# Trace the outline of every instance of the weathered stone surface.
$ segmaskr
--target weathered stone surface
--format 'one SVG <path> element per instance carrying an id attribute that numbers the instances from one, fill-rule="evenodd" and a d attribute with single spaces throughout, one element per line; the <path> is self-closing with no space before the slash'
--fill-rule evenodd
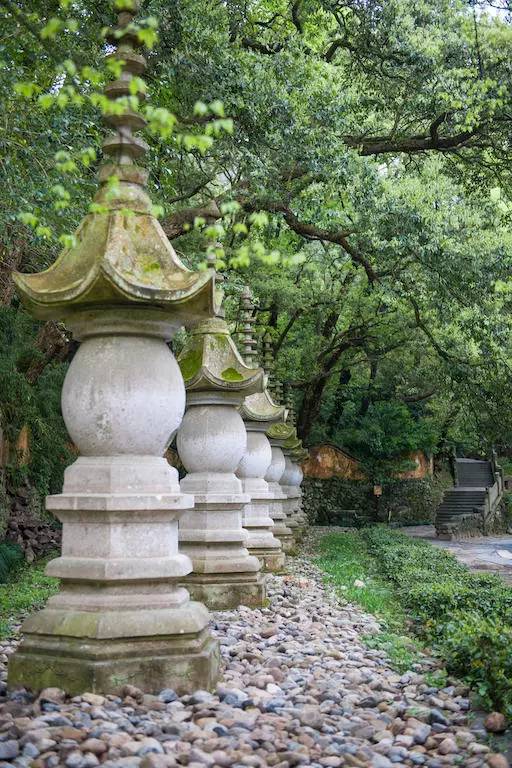
<path id="1" fill-rule="evenodd" d="M 286 496 L 283 492 L 279 482 L 285 470 L 285 459 L 281 448 L 276 440 L 270 439 L 272 451 L 272 459 L 264 478 L 268 484 L 269 492 L 272 496 L 269 502 L 269 512 L 274 524 L 273 532 L 275 537 L 280 541 L 283 551 L 287 554 L 293 552 L 295 543 L 292 530 L 288 527 L 286 513 L 283 507 L 283 502 L 286 502 Z"/>
<path id="2" fill-rule="evenodd" d="M 244 506 L 242 512 L 242 524 L 248 535 L 247 542 L 247 550 L 261 561 L 263 571 L 278 572 L 284 568 L 285 556 L 279 539 L 274 536 L 274 522 L 270 516 L 269 505 L 273 495 L 269 490 L 268 484 L 264 479 L 272 458 L 272 452 L 270 444 L 264 432 L 265 427 L 258 423 L 246 421 L 247 439 L 247 445 L 246 450 L 238 466 L 236 474 L 241 480 L 243 492 L 249 496 L 249 501 Z"/>

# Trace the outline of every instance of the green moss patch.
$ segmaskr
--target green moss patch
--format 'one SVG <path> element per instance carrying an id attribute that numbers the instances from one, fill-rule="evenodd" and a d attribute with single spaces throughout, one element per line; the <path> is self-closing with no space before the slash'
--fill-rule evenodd
<path id="1" fill-rule="evenodd" d="M 234 367 L 229 367 L 222 371 L 221 375 L 224 380 L 229 381 L 241 381 L 244 379 L 243 375 L 239 373 Z"/>
<path id="2" fill-rule="evenodd" d="M 201 367 L 202 361 L 202 349 L 193 349 L 188 352 L 182 357 L 178 361 L 183 377 L 185 381 L 192 379 L 197 374 Z"/>

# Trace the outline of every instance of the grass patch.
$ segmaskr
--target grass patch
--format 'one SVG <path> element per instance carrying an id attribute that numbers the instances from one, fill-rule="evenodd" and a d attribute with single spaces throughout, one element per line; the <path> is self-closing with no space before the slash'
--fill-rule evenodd
<path id="1" fill-rule="evenodd" d="M 382 578 L 379 574 L 376 562 L 369 553 L 359 531 L 345 533 L 329 534 L 322 539 L 319 545 L 319 556 L 315 563 L 328 575 L 330 581 L 348 601 L 355 602 L 380 619 L 390 628 L 403 628 L 405 624 L 405 614 L 398 604 L 395 592 L 389 581 Z M 363 582 L 364 586 L 358 586 L 356 582 Z"/>
<path id="2" fill-rule="evenodd" d="M 386 632 L 373 640 L 387 650 L 389 657 L 407 664 L 409 652 L 414 655 L 413 649 L 405 643 L 401 649 L 397 635 L 406 635 L 410 629 L 443 660 L 449 673 L 465 680 L 479 697 L 482 707 L 498 709 L 512 718 L 512 590 L 495 575 L 473 573 L 448 552 L 419 539 L 413 539 L 384 527 L 377 526 L 348 534 L 333 534 L 322 542 L 318 564 L 351 601 L 356 602 L 383 621 Z M 354 584 L 356 578 L 366 583 L 360 591 Z"/>
<path id="3" fill-rule="evenodd" d="M 403 673 L 411 669 L 414 664 L 420 662 L 422 649 L 419 642 L 407 634 L 408 630 L 408 618 L 392 583 L 380 575 L 377 561 L 370 554 L 360 531 L 354 531 L 341 534 L 330 534 L 324 537 L 319 544 L 317 564 L 326 575 L 328 582 L 333 585 L 344 599 L 357 604 L 377 618 L 383 627 L 383 631 L 377 634 L 364 636 L 363 641 L 368 648 L 385 650 L 392 667 L 398 672 Z"/>
<path id="4" fill-rule="evenodd" d="M 384 631 L 375 635 L 368 635 L 363 637 L 363 641 L 366 646 L 371 649 L 377 649 L 385 651 L 390 663 L 390 666 L 398 672 L 402 674 L 411 670 L 417 664 L 421 661 L 424 650 L 420 642 L 415 638 L 395 632 L 390 632 Z M 435 678 L 432 676 L 432 687 L 441 687 L 435 682 Z"/>
<path id="5" fill-rule="evenodd" d="M 25 563 L 11 571 L 7 583 L 0 585 L 0 640 L 12 634 L 13 628 L 25 615 L 42 607 L 48 598 L 58 590 L 58 580 L 44 575 L 44 570 L 48 561 L 54 557 L 55 553 L 30 565 Z"/>

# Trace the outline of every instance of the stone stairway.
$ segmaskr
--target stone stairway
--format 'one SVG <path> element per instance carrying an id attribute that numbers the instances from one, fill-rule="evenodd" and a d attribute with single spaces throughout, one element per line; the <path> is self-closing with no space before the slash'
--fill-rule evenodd
<path id="1" fill-rule="evenodd" d="M 456 483 L 454 487 L 445 491 L 442 501 L 436 512 L 435 524 L 437 535 L 441 538 L 450 539 L 457 535 L 474 535 L 486 533 L 489 522 L 496 512 L 501 501 L 503 490 L 503 475 L 494 458 L 490 460 L 455 459 Z"/>
<path id="2" fill-rule="evenodd" d="M 465 488 L 487 488 L 492 486 L 495 481 L 492 462 L 484 460 L 460 459 L 456 459 L 456 474 L 458 487 Z"/>

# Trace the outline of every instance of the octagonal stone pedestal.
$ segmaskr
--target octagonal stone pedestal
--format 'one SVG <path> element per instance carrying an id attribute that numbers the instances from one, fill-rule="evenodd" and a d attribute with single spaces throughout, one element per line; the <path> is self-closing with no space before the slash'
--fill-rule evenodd
<path id="1" fill-rule="evenodd" d="M 292 532 L 295 542 L 299 542 L 302 537 L 302 528 L 297 517 L 297 512 L 300 501 L 300 496 L 298 488 L 293 483 L 295 473 L 292 462 L 285 449 L 284 451 L 285 463 L 285 469 L 279 483 L 286 498 L 282 501 L 284 511 L 286 516 L 286 523 Z"/>
<path id="2" fill-rule="evenodd" d="M 285 562 L 285 556 L 280 541 L 274 534 L 274 523 L 270 515 L 270 504 L 274 498 L 274 493 L 270 490 L 264 476 L 271 462 L 272 452 L 268 439 L 265 434 L 266 424 L 252 422 L 246 422 L 247 436 L 247 448 L 237 470 L 237 475 L 241 479 L 243 490 L 251 499 L 243 507 L 243 526 L 248 535 L 247 546 L 249 552 L 260 560 L 263 571 L 274 572 L 282 572 Z"/>
<path id="3" fill-rule="evenodd" d="M 295 519 L 297 520 L 302 537 L 308 527 L 308 520 L 303 508 L 303 492 L 301 486 L 304 477 L 302 469 L 300 465 L 292 455 L 291 460 L 291 464 L 290 479 L 291 487 L 296 489 L 297 495 L 297 500 L 295 514 Z"/>

